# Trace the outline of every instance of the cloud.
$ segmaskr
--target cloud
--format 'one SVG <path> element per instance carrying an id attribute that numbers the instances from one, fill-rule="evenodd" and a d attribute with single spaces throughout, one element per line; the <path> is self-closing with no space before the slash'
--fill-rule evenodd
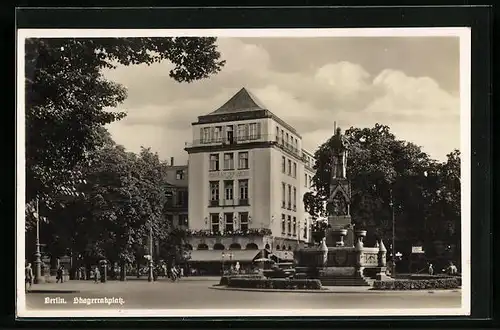
<path id="1" fill-rule="evenodd" d="M 220 38 L 218 42 L 220 52 L 227 63 L 220 73 L 209 78 L 188 84 L 181 84 L 174 81 L 168 75 L 171 65 L 167 63 L 121 67 L 104 73 L 108 78 L 128 87 L 129 97 L 119 108 L 128 112 L 127 118 L 109 126 L 115 140 L 133 151 L 138 151 L 141 145 L 150 146 L 165 159 L 173 156 L 180 161 L 187 159 L 183 143 L 192 140 L 192 124 L 198 116 L 212 112 L 223 104 L 242 87 L 246 87 L 260 99 L 268 109 L 296 128 L 303 137 L 303 146 L 312 152 L 332 134 L 334 121 L 344 129 L 351 127 L 370 127 L 377 123 L 389 125 L 399 138 L 408 140 L 420 145 L 434 157 L 441 159 L 454 148 L 459 147 L 459 99 L 455 91 L 442 88 L 436 77 L 430 75 L 409 74 L 404 70 L 406 58 L 399 59 L 397 64 L 387 63 L 382 56 L 374 59 L 375 54 L 361 57 L 353 50 L 342 48 L 342 59 L 338 60 L 339 55 L 331 56 L 330 62 L 322 50 L 326 40 L 307 40 L 307 54 L 301 57 L 293 56 L 287 60 L 287 65 L 295 64 L 296 69 L 276 70 L 276 66 L 287 52 L 300 49 L 306 52 L 300 41 L 280 39 L 267 44 L 256 39 Z M 375 44 L 371 39 L 362 49 L 366 51 Z M 345 59 L 350 51 L 359 62 Z M 412 57 L 411 73 L 418 67 Z M 287 44 L 291 45 L 289 49 L 282 48 Z M 282 47 L 270 47 L 271 43 Z M 423 41 L 419 39 L 418 44 L 423 46 Z"/>

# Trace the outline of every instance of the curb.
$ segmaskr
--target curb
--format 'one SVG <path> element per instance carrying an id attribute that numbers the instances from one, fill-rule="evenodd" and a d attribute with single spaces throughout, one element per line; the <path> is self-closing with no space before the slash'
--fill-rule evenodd
<path id="1" fill-rule="evenodd" d="M 377 290 L 367 289 L 362 291 L 360 290 L 356 291 L 327 289 L 325 290 L 301 290 L 279 289 L 263 289 L 241 288 L 231 288 L 224 286 L 210 286 L 209 288 L 214 290 L 231 291 L 261 292 L 271 292 L 294 293 L 323 294 L 381 294 L 400 293 L 423 294 L 421 293 L 430 294 L 447 292 L 459 292 L 460 290 L 452 289 L 454 290 L 438 290 L 434 291 L 418 290 Z"/>

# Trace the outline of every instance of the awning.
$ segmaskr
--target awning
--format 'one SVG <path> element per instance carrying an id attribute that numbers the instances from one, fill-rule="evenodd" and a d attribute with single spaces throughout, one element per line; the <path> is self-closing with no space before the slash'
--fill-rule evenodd
<path id="1" fill-rule="evenodd" d="M 232 250 L 228 251 L 214 250 L 194 250 L 190 252 L 191 257 L 187 262 L 222 262 L 222 259 L 225 262 L 237 261 L 242 262 L 250 262 L 257 258 L 259 258 L 261 254 L 261 250 Z M 223 259 L 222 256 L 223 251 L 225 255 Z"/>
<path id="2" fill-rule="evenodd" d="M 294 252 L 292 251 L 274 251 L 270 257 L 272 260 L 277 261 L 283 262 L 286 261 L 293 261 L 294 259 Z"/>

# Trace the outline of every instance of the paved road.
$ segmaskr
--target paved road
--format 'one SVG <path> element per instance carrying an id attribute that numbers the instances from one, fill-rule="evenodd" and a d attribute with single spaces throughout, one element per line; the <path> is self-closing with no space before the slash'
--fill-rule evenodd
<path id="1" fill-rule="evenodd" d="M 230 291 L 216 290 L 209 287 L 218 282 L 214 279 L 204 280 L 184 280 L 174 283 L 166 280 L 150 283 L 144 281 L 110 282 L 103 284 L 94 284 L 90 282 L 69 282 L 57 285 L 58 292 L 54 291 L 55 284 L 39 285 L 33 289 L 38 290 L 45 290 L 45 292 L 31 292 L 26 295 L 27 308 L 41 310 L 94 308 L 101 309 L 194 309 L 202 308 L 219 309 L 247 309 L 251 308 L 270 309 L 321 308 L 319 309 L 381 308 L 459 308 L 461 304 L 461 292 L 445 291 L 432 293 L 426 292 L 402 292 L 314 293 Z M 123 305 L 91 305 L 73 304 L 74 298 L 89 298 L 114 297 L 123 299 Z M 65 300 L 67 304 L 51 304 L 45 303 L 47 298 L 52 299 Z M 73 290 L 80 290 L 80 292 L 70 292 Z"/>

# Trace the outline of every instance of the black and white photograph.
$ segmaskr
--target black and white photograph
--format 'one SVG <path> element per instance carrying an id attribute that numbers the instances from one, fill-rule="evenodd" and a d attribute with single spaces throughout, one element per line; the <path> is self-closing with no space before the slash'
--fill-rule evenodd
<path id="1" fill-rule="evenodd" d="M 16 305 L 18 317 L 56 317 L 341 316 L 470 315 L 470 30 L 466 28 L 410 28 L 344 29 L 252 29 L 178 30 L 19 29 L 17 43 L 17 178 Z"/>

